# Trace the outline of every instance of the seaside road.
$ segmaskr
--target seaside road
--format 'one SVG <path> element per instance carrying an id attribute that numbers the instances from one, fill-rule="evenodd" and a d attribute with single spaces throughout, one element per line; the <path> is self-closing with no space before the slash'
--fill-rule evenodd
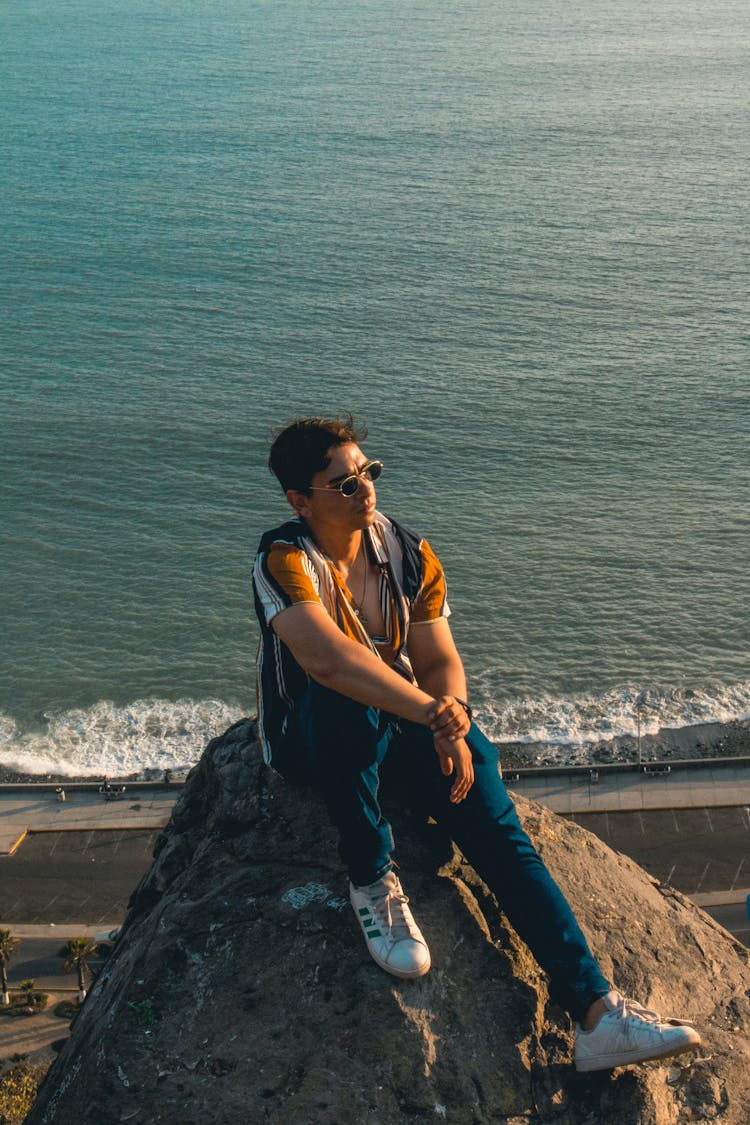
<path id="1" fill-rule="evenodd" d="M 28 832 L 69 831 L 116 828 L 158 829 L 166 825 L 180 790 L 178 786 L 163 788 L 128 787 L 124 796 L 116 800 L 106 801 L 95 786 L 66 790 L 66 801 L 58 801 L 53 786 L 8 786 L 0 788 L 0 866 L 4 856 L 11 855 L 19 846 Z"/>
<path id="2" fill-rule="evenodd" d="M 13 855 L 0 857 L 0 921 L 4 927 L 15 923 L 60 924 L 75 922 L 103 928 L 119 923 L 125 916 L 130 895 L 151 863 L 154 845 L 159 833 L 155 828 L 44 832 L 29 834 Z"/>
<path id="3" fill-rule="evenodd" d="M 583 813 L 569 814 L 568 818 L 596 835 L 611 848 L 628 856 L 661 882 L 697 899 L 711 892 L 727 892 L 728 898 L 742 899 L 744 888 L 750 886 L 750 816 L 745 806 L 717 808 L 685 808 L 644 811 Z"/>
<path id="4" fill-rule="evenodd" d="M 730 903 L 722 905 L 712 905 L 698 901 L 699 905 L 727 930 L 746 946 L 750 947 L 750 921 L 748 917 L 746 900 L 741 903 Z"/>

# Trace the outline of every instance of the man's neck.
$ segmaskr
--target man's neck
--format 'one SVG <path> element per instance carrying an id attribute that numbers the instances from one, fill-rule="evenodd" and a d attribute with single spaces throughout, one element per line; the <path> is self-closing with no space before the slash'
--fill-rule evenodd
<path id="1" fill-rule="evenodd" d="M 336 568 L 345 577 L 353 567 L 360 553 L 362 546 L 363 530 L 342 533 L 328 528 L 324 528 L 308 525 L 318 545 L 330 559 Z"/>

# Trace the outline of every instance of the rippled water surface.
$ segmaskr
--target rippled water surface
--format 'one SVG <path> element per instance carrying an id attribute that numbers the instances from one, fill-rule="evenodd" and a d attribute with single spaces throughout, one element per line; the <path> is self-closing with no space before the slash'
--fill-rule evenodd
<path id="1" fill-rule="evenodd" d="M 635 695 L 647 687 L 654 726 L 750 712 L 748 281 L 746 56 L 750 10 L 737 0 L 714 4 L 596 0 L 576 11 L 566 4 L 395 2 L 160 4 L 43 0 L 16 9 L 6 22 L 0 176 L 4 197 L 0 402 L 0 487 L 3 577 L 0 760 L 117 768 L 194 761 L 206 735 L 254 706 L 250 564 L 260 532 L 286 513 L 265 466 L 269 429 L 297 414 L 351 409 L 370 424 L 369 452 L 386 460 L 379 506 L 427 534 L 447 567 L 454 626 L 484 723 L 495 738 L 546 737 L 562 742 L 631 728 Z"/>

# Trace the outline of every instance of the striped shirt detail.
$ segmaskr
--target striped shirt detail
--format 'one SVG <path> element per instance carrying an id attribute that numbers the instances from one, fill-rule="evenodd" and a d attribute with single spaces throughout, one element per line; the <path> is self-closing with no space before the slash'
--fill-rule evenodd
<path id="1" fill-rule="evenodd" d="M 414 679 L 406 648 L 409 625 L 431 622 L 450 615 L 443 572 L 438 559 L 425 540 L 378 513 L 372 526 L 365 533 L 365 546 L 372 564 L 378 568 L 380 601 L 386 635 L 372 640 L 355 613 L 352 597 L 336 568 L 316 544 L 303 521 L 297 518 L 263 535 L 254 564 L 253 575 L 255 606 L 261 629 L 257 666 L 259 733 L 265 760 L 270 762 L 273 749 L 283 734 L 291 709 L 305 690 L 309 678 L 273 630 L 272 619 L 285 609 L 304 602 L 321 604 L 345 635 L 365 645 L 409 680 Z"/>
<path id="2" fill-rule="evenodd" d="M 445 615 L 444 611 L 446 607 L 446 590 L 444 577 L 441 565 L 428 543 L 422 539 L 420 549 L 422 561 L 422 584 L 411 617 L 411 624 L 423 623 L 434 621 Z"/>
<path id="3" fill-rule="evenodd" d="M 274 583 L 274 589 L 280 589 L 284 592 L 282 596 L 274 598 L 274 614 L 289 605 L 301 602 L 320 602 L 319 580 L 307 554 L 295 545 L 282 542 L 273 543 L 267 555 L 266 568 Z"/>

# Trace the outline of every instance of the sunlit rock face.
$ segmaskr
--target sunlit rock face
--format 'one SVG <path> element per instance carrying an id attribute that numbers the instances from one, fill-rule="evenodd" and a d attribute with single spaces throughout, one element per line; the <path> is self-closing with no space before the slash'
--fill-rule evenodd
<path id="1" fill-rule="evenodd" d="M 523 821 L 569 899 L 604 969 L 622 991 L 655 1008 L 695 1019 L 705 1040 L 701 1052 L 670 1062 L 578 1077 L 572 1069 L 572 1029 L 568 1017 L 549 1002 L 545 977 L 507 923 L 492 895 L 434 825 L 415 824 L 391 783 L 383 797 L 395 830 L 400 875 L 432 952 L 433 969 L 419 982 L 402 982 L 381 972 L 369 958 L 346 898 L 345 880 L 325 810 L 315 795 L 289 788 L 260 762 L 252 721 L 243 721 L 209 744 L 156 847 L 153 865 L 134 894 L 122 937 L 76 1021 L 69 1041 L 46 1078 L 27 1125 L 230 1124 L 379 1125 L 420 1122 L 593 1125 L 660 1125 L 714 1118 L 728 1125 L 747 1125 L 750 1100 L 750 978 L 747 951 L 706 915 L 580 828 L 528 802 L 518 802 Z"/>

